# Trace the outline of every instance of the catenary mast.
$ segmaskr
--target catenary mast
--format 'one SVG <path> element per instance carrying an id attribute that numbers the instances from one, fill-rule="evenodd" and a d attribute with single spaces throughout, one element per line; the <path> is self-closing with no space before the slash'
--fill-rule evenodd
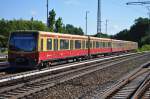
<path id="1" fill-rule="evenodd" d="M 49 8 L 48 10 L 49 6 L 48 3 L 50 2 L 47 0 L 46 9 L 47 7 L 47 28 L 49 26 L 48 21 L 49 21 L 48 17 L 49 13 Z"/>
<path id="2" fill-rule="evenodd" d="M 101 33 L 101 0 L 98 0 L 98 5 L 97 18 L 97 34 L 100 33 Z"/>

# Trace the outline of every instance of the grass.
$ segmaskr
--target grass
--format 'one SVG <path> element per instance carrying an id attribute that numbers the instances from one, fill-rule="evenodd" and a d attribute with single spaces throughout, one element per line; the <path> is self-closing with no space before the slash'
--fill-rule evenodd
<path id="1" fill-rule="evenodd" d="M 148 51 L 150 51 L 150 45 L 143 45 L 142 47 L 138 49 L 139 52 Z"/>

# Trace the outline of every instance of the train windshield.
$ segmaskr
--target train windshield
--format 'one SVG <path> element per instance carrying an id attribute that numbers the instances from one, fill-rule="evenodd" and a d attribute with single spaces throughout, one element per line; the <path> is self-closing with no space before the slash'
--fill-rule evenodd
<path id="1" fill-rule="evenodd" d="M 31 52 L 36 50 L 36 40 L 35 35 L 31 34 L 26 34 L 28 33 L 24 34 L 19 33 L 21 34 L 17 33 L 16 34 L 14 33 L 13 33 L 10 38 L 9 47 L 10 50 L 17 51 Z"/>

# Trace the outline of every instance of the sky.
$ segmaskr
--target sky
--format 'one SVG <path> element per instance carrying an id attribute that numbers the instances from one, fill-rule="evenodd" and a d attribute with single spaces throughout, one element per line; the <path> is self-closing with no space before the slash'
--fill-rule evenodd
<path id="1" fill-rule="evenodd" d="M 105 33 L 106 25 L 105 27 L 106 21 L 107 19 L 108 21 L 108 30 L 107 34 L 111 35 L 115 34 L 124 29 L 129 29 L 131 25 L 135 24 L 134 23 L 134 20 L 140 17 L 148 17 L 148 12 L 145 6 L 139 5 L 126 5 L 127 2 L 138 1 L 145 1 L 143 0 L 101 0 L 102 4 L 102 32 Z M 49 0 L 49 10 L 50 10 L 54 9 L 56 13 L 56 20 L 58 17 L 62 17 L 64 25 L 65 24 L 71 24 L 77 27 L 81 27 L 85 32 L 85 12 L 89 10 L 88 17 L 88 34 L 92 35 L 96 33 L 97 29 L 97 0 Z M 0 19 L 4 18 L 9 20 L 16 19 L 24 19 L 28 20 L 32 18 L 33 16 L 35 20 L 43 21 L 42 22 L 46 23 L 46 0 L 0 0 Z"/>

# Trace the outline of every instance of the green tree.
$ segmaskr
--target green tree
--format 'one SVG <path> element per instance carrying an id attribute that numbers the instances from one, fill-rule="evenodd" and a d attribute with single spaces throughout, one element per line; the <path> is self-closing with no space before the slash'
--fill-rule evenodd
<path id="1" fill-rule="evenodd" d="M 130 30 L 125 29 L 121 31 L 120 32 L 113 36 L 113 38 L 121 40 L 130 40 L 129 31 Z"/>
<path id="2" fill-rule="evenodd" d="M 9 20 L 1 19 L 0 22 L 0 32 L 1 38 L 0 36 L 1 41 L 0 39 L 1 45 L 5 45 L 6 46 L 7 44 L 10 33 L 10 32 L 18 30 L 35 30 L 46 31 L 47 29 L 48 28 L 44 25 L 46 24 L 44 24 L 40 21 L 32 20 L 21 20 L 23 19 L 17 20 Z"/>
<path id="3" fill-rule="evenodd" d="M 148 33 L 149 24 L 149 20 L 146 18 L 139 18 L 135 20 L 135 24 L 132 26 L 131 27 L 129 32 L 130 38 L 130 40 L 135 41 L 139 43 L 141 46 L 141 41 L 142 37 L 146 36 L 147 31 Z"/>
<path id="4" fill-rule="evenodd" d="M 144 44 L 148 44 L 149 43 L 150 35 L 149 37 L 150 31 L 150 27 L 149 22 L 150 20 L 147 18 L 139 18 L 137 19 L 136 19 L 134 24 L 133 24 L 129 30 L 126 29 L 118 33 L 114 36 L 114 38 L 122 40 L 128 40 L 138 42 L 138 43 L 140 47 L 144 45 Z"/>
<path id="5" fill-rule="evenodd" d="M 72 34 L 73 34 L 74 28 L 74 26 L 70 24 L 67 24 L 65 28 L 65 30 L 66 28 L 65 33 Z"/>
<path id="6" fill-rule="evenodd" d="M 55 25 L 55 32 L 57 32 L 62 33 L 63 31 L 63 25 L 62 18 L 59 17 L 56 22 Z"/>
<path id="7" fill-rule="evenodd" d="M 150 34 L 146 36 L 144 36 L 141 40 L 141 45 L 149 44 L 150 46 Z"/>
<path id="8" fill-rule="evenodd" d="M 82 29 L 82 28 L 79 27 L 79 28 L 72 26 L 74 25 L 68 24 L 67 24 L 65 28 L 65 33 L 77 35 L 83 35 L 84 33 Z"/>
<path id="9" fill-rule="evenodd" d="M 110 38 L 110 36 L 106 34 L 100 33 L 96 33 L 98 34 L 94 35 L 94 37 L 105 38 Z"/>
<path id="10" fill-rule="evenodd" d="M 62 29 L 62 33 L 66 33 L 66 27 L 63 23 Z"/>
<path id="11" fill-rule="evenodd" d="M 77 28 L 75 28 L 74 32 L 76 33 L 74 34 L 80 35 L 84 35 L 84 33 L 81 27 Z"/>
<path id="12" fill-rule="evenodd" d="M 0 22 L 0 35 L 2 35 L 8 37 L 9 35 L 9 30 L 8 21 L 4 19 L 1 19 Z"/>
<path id="13" fill-rule="evenodd" d="M 0 35 L 0 47 L 6 47 L 7 45 L 6 46 L 5 40 L 6 38 L 2 35 Z"/>
<path id="14" fill-rule="evenodd" d="M 54 31 L 55 19 L 56 14 L 53 8 L 49 13 L 48 24 L 49 29 L 52 33 Z"/>

